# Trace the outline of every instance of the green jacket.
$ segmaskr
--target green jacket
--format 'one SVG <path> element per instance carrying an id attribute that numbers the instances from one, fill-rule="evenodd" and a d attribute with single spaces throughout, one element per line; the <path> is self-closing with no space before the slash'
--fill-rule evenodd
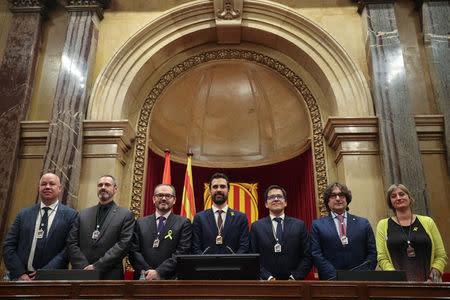
<path id="1" fill-rule="evenodd" d="M 416 215 L 422 225 L 430 238 L 432 243 L 430 269 L 433 268 L 439 270 L 442 275 L 447 262 L 447 255 L 439 232 L 433 219 L 427 216 Z M 395 270 L 387 246 L 387 231 L 389 218 L 378 221 L 376 236 L 377 257 L 378 263 L 382 270 Z"/>

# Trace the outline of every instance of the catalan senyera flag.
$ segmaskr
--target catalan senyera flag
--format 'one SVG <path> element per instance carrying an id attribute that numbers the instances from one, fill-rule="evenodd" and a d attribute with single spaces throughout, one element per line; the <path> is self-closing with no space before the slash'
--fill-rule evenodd
<path id="1" fill-rule="evenodd" d="M 192 169 L 191 162 L 191 155 L 188 155 L 187 169 L 186 170 L 184 183 L 182 203 L 181 204 L 181 210 L 180 215 L 186 217 L 192 221 L 196 211 L 195 207 L 195 203 L 193 185 Z"/>
<path id="2" fill-rule="evenodd" d="M 230 183 L 230 189 L 228 197 L 228 206 L 232 209 L 240 211 L 246 214 L 250 226 L 254 221 L 258 220 L 258 196 L 257 191 L 258 183 L 249 184 L 251 183 Z M 212 201 L 209 189 L 209 183 L 204 184 L 205 189 L 204 194 L 204 209 L 211 209 Z"/>
<path id="3" fill-rule="evenodd" d="M 165 161 L 163 175 L 162 184 L 171 184 L 171 179 L 170 160 L 170 151 L 165 151 Z"/>

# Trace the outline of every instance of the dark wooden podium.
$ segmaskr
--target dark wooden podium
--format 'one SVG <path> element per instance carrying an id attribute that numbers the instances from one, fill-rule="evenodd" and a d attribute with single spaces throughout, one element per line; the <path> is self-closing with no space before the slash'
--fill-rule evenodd
<path id="1" fill-rule="evenodd" d="M 385 282 L 369 282 L 319 281 L 188 281 L 178 281 L 45 281 L 21 282 L 0 282 L 0 298 L 13 298 L 72 299 L 186 299 L 283 299 L 287 298 L 294 299 L 390 299 L 450 299 L 450 283 Z"/>

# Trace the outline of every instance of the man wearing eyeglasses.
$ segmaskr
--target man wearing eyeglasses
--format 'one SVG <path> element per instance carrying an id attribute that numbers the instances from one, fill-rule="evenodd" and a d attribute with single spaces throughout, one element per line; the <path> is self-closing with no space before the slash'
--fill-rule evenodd
<path id="1" fill-rule="evenodd" d="M 374 270 L 377 263 L 377 255 L 373 230 L 368 220 L 348 213 L 348 206 L 352 199 L 351 191 L 346 186 L 336 182 L 327 187 L 324 193 L 324 202 L 330 214 L 329 215 L 313 221 L 311 229 L 311 241 L 314 264 L 319 270 L 319 280 L 331 280 L 336 279 L 336 270 Z"/>
<path id="2" fill-rule="evenodd" d="M 286 196 L 286 191 L 281 186 L 275 185 L 271 185 L 266 189 L 265 196 L 265 206 L 269 211 L 269 216 L 254 222 L 252 225 L 250 233 L 250 252 L 260 254 L 260 275 L 263 280 L 303 280 L 309 272 L 312 266 L 312 259 L 309 234 L 304 222 L 298 219 L 291 217 L 285 215 L 284 210 L 287 205 Z"/>
<path id="3" fill-rule="evenodd" d="M 81 210 L 72 227 L 67 241 L 69 258 L 74 269 L 97 270 L 101 271 L 101 278 L 105 280 L 124 280 L 123 265 L 122 260 L 128 253 L 130 247 L 133 234 L 135 220 L 134 215 L 131 211 L 116 204 L 114 200 L 118 188 L 116 179 L 110 175 L 103 175 L 98 179 L 97 188 L 97 194 L 99 201 L 97 205 Z"/>
<path id="4" fill-rule="evenodd" d="M 209 183 L 211 196 L 213 204 L 211 208 L 200 212 L 194 216 L 193 225 L 193 242 L 192 250 L 193 254 L 218 254 L 247 253 L 249 248 L 249 229 L 247 217 L 244 213 L 229 208 L 227 203 L 230 187 L 228 177 L 222 173 L 215 173 L 211 178 Z"/>
<path id="5" fill-rule="evenodd" d="M 132 243 L 132 248 L 129 257 L 131 263 L 135 271 L 134 275 L 134 279 L 156 280 L 163 279 L 173 279 L 175 275 L 176 261 L 176 255 L 189 254 L 191 246 L 192 228 L 191 223 L 189 219 L 172 213 L 171 210 L 176 202 L 176 195 L 175 188 L 169 184 L 158 184 L 154 190 L 153 200 L 156 210 L 154 214 L 138 219 L 136 223 Z"/>

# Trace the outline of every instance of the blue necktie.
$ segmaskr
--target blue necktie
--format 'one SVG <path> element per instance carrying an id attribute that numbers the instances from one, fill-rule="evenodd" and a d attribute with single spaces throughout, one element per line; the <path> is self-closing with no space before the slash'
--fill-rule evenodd
<path id="1" fill-rule="evenodd" d="M 46 244 L 47 233 L 48 227 L 48 213 L 49 207 L 43 207 L 44 213 L 41 219 L 39 229 L 44 231 L 43 232 L 43 237 L 36 240 L 36 244 L 34 256 L 33 261 L 33 266 L 35 269 L 39 269 L 45 265 L 42 261 L 42 256 L 45 250 L 44 248 Z"/>
<path id="2" fill-rule="evenodd" d="M 278 243 L 281 244 L 282 242 L 282 219 L 278 217 L 273 219 L 278 223 L 277 225 L 276 232 L 276 236 L 278 240 Z"/>

